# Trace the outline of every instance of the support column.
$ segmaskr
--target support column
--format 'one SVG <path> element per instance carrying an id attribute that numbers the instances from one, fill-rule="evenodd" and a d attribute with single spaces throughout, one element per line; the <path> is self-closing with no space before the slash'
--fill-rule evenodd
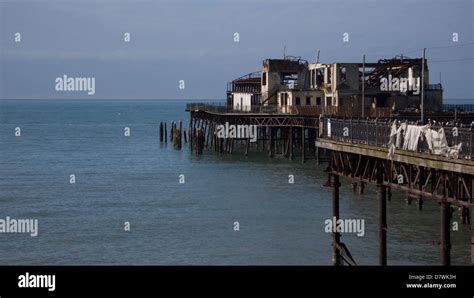
<path id="1" fill-rule="evenodd" d="M 304 164 L 305 160 L 305 129 L 303 126 L 301 131 L 302 133 L 302 137 L 301 141 L 302 141 L 301 145 L 302 151 L 302 161 Z"/>
<path id="2" fill-rule="evenodd" d="M 190 117 L 188 131 L 189 140 L 190 150 L 192 153 L 193 149 L 193 114 L 194 113 L 190 112 Z"/>
<path id="3" fill-rule="evenodd" d="M 383 183 L 383 173 L 380 173 L 378 178 L 377 185 L 378 190 L 379 212 L 379 263 L 382 267 L 387 265 L 387 227 L 386 204 L 386 187 Z"/>
<path id="4" fill-rule="evenodd" d="M 446 173 L 444 171 L 443 176 L 443 200 L 440 204 L 440 221 L 441 225 L 440 230 L 441 230 L 440 249 L 442 264 L 444 266 L 450 266 L 451 262 L 451 257 L 450 228 L 451 204 L 447 202 L 448 194 L 448 178 Z"/>
<path id="5" fill-rule="evenodd" d="M 281 128 L 280 131 L 281 146 L 282 150 L 281 149 L 281 154 L 283 157 L 287 157 L 287 140 L 287 132 L 285 128 Z"/>
<path id="6" fill-rule="evenodd" d="M 352 187 L 352 192 L 354 192 L 354 194 L 357 190 L 358 183 L 357 182 L 353 182 L 351 183 Z"/>
<path id="7" fill-rule="evenodd" d="M 339 218 L 339 189 L 340 185 L 339 180 L 339 176 L 337 175 L 330 174 L 331 178 L 332 196 L 332 217 L 333 223 L 336 223 Z M 335 244 L 339 245 L 340 241 L 340 233 L 335 232 L 335 227 L 333 227 L 333 258 L 332 256 L 333 265 L 337 266 L 341 265 L 341 258 L 340 253 Z"/>
<path id="8" fill-rule="evenodd" d="M 361 181 L 360 180 L 359 189 L 359 194 L 362 195 L 364 194 L 365 186 L 365 182 Z"/>
<path id="9" fill-rule="evenodd" d="M 248 156 L 250 143 L 250 139 L 248 137 L 246 140 L 246 143 L 245 156 Z"/>
<path id="10" fill-rule="evenodd" d="M 450 212 L 451 204 L 447 202 L 440 202 L 441 230 L 441 238 L 440 247 L 442 263 L 443 266 L 451 266 L 451 256 L 450 227 Z"/>
<path id="11" fill-rule="evenodd" d="M 319 147 L 315 146 L 315 150 L 316 160 L 317 165 L 320 165 L 320 156 Z"/>
<path id="12" fill-rule="evenodd" d="M 470 212 L 470 214 L 468 215 L 471 226 L 471 262 L 473 266 L 474 264 L 474 207 L 470 207 L 468 212 Z M 470 200 L 471 204 L 473 201 L 472 195 L 474 192 L 474 180 L 472 176 L 470 177 L 471 183 L 470 181 L 471 186 L 469 190 L 470 190 L 471 197 Z"/>
<path id="13" fill-rule="evenodd" d="M 272 157 L 274 156 L 274 152 L 273 154 L 274 148 L 274 135 L 273 137 L 274 130 L 271 126 L 269 129 L 269 156 Z"/>
<path id="14" fill-rule="evenodd" d="M 471 262 L 473 266 L 474 264 L 474 219 L 473 221 L 474 213 L 474 208 L 469 208 L 471 209 L 467 212 L 470 212 L 470 216 L 471 230 Z"/>
<path id="15" fill-rule="evenodd" d="M 293 160 L 293 133 L 293 129 L 291 126 L 289 129 L 289 138 L 290 136 L 289 143 L 289 156 L 290 160 Z"/>
<path id="16" fill-rule="evenodd" d="M 161 121 L 160 124 L 160 128 L 159 132 L 160 142 L 163 142 L 163 135 L 164 137 L 163 130 L 163 121 Z"/>
<path id="17" fill-rule="evenodd" d="M 421 192 L 423 191 L 423 186 L 425 183 L 425 173 L 424 168 L 420 167 L 419 178 L 418 190 Z M 418 194 L 417 201 L 418 210 L 421 211 L 423 210 L 423 196 Z"/>

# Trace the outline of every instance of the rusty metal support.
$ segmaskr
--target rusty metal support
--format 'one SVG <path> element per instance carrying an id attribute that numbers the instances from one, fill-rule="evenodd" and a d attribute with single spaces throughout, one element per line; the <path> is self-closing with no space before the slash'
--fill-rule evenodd
<path id="1" fill-rule="evenodd" d="M 332 173 L 331 177 L 332 197 L 332 207 L 333 223 L 336 223 L 339 218 L 339 190 L 340 184 L 338 175 L 333 175 Z M 332 256 L 333 265 L 337 266 L 341 265 L 341 258 L 338 246 L 340 243 L 340 233 L 336 232 L 336 227 L 333 227 L 333 258 Z"/>
<path id="2" fill-rule="evenodd" d="M 443 173 L 443 200 L 440 204 L 440 211 L 441 233 L 440 250 L 441 254 L 442 264 L 444 266 L 450 266 L 451 262 L 451 257 L 450 228 L 451 208 L 451 204 L 447 200 L 449 192 L 448 187 L 448 175 L 445 173 Z"/>
<path id="3" fill-rule="evenodd" d="M 469 209 L 470 215 L 471 221 L 470 219 L 471 225 L 471 262 L 473 266 L 474 264 L 474 219 L 473 221 L 474 213 L 474 208 Z"/>
<path id="4" fill-rule="evenodd" d="M 383 183 L 383 174 L 379 173 L 378 183 L 377 186 L 378 190 L 379 212 L 379 263 L 382 267 L 387 265 L 387 227 L 386 204 L 386 187 Z"/>
<path id="5" fill-rule="evenodd" d="M 441 238 L 440 247 L 442 263 L 443 266 L 451 266 L 451 253 L 450 230 L 450 212 L 451 204 L 447 202 L 440 202 L 441 228 Z"/>

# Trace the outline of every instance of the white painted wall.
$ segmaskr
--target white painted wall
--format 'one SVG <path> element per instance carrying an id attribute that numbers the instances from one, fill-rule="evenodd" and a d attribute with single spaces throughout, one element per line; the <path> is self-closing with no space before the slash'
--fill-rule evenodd
<path id="1" fill-rule="evenodd" d="M 252 93 L 239 93 L 235 92 L 237 93 L 233 93 L 233 109 L 238 110 L 246 111 L 250 111 L 251 107 L 251 99 Z"/>

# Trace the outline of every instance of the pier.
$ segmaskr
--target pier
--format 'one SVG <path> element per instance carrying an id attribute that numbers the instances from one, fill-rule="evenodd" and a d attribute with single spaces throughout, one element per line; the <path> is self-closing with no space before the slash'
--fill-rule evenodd
<path id="1" fill-rule="evenodd" d="M 440 220 L 439 234 L 440 256 L 440 263 L 447 266 L 451 264 L 451 242 L 450 238 L 451 222 L 454 218 L 452 207 L 460 210 L 460 223 L 471 225 L 471 232 L 474 227 L 472 219 L 474 188 L 473 129 L 472 125 L 448 123 L 444 127 L 438 122 L 433 122 L 429 127 L 434 130 L 444 128 L 448 145 L 460 144 L 455 157 L 432 153 L 428 147 L 420 141 L 416 151 L 397 149 L 390 155 L 390 135 L 392 126 L 396 119 L 390 118 L 381 119 L 335 118 L 342 112 L 335 109 L 323 111 L 293 110 L 284 112 L 273 106 L 260 106 L 247 111 L 235 110 L 231 107 L 205 104 L 187 104 L 186 109 L 190 114 L 189 138 L 191 150 L 201 153 L 205 148 L 222 153 L 235 154 L 237 145 L 244 155 L 251 154 L 251 149 L 267 152 L 270 157 L 277 155 L 290 159 L 298 155 L 302 163 L 312 159 L 317 163 L 327 160 L 328 187 L 332 188 L 332 218 L 340 219 L 340 202 L 339 191 L 342 179 L 351 184 L 353 190 L 363 194 L 366 185 L 370 184 L 376 186 L 378 203 L 378 226 L 379 264 L 383 266 L 387 265 L 387 240 L 389 228 L 387 224 L 387 201 L 391 200 L 392 190 L 405 193 L 408 205 L 414 201 L 422 212 L 424 200 L 432 200 L 439 204 Z M 225 123 L 257 126 L 257 141 L 251 145 L 248 139 L 218 138 L 215 133 L 216 127 Z M 340 233 L 333 232 L 333 265 L 340 265 L 345 262 L 350 265 L 356 265 L 356 261 L 349 251 L 350 244 L 342 243 Z M 474 264 L 474 237 L 471 236 L 471 257 Z"/>
<path id="2" fill-rule="evenodd" d="M 424 200 L 431 200 L 439 204 L 440 220 L 440 264 L 451 265 L 451 222 L 453 218 L 452 209 L 459 208 L 460 222 L 471 227 L 471 259 L 474 264 L 474 242 L 472 221 L 474 188 L 473 130 L 474 118 L 474 105 L 443 105 L 443 87 L 441 83 L 430 82 L 428 63 L 424 50 L 421 58 L 409 58 L 404 55 L 369 63 L 365 61 L 348 63 L 320 63 L 319 58 L 313 63 L 299 57 L 285 55 L 282 59 L 263 59 L 261 70 L 240 77 L 227 84 L 227 97 L 224 105 L 197 103 L 187 104 L 186 109 L 190 116 L 188 131 L 191 151 L 202 155 L 204 148 L 231 155 L 239 151 L 247 157 L 253 150 L 265 152 L 271 157 L 279 156 L 304 162 L 314 160 L 316 164 L 327 162 L 328 179 L 326 185 L 332 189 L 332 219 L 340 220 L 340 204 L 339 189 L 343 180 L 350 183 L 354 192 L 364 193 L 367 184 L 376 186 L 378 203 L 379 265 L 387 265 L 389 228 L 387 224 L 387 201 L 391 200 L 392 190 L 406 193 L 406 202 L 410 204 L 415 201 L 419 210 L 423 210 Z M 356 265 L 357 256 L 352 256 L 349 249 L 351 245 L 341 242 L 341 233 L 333 232 L 333 265 L 345 264 Z M 220 137 L 215 131 L 224 125 L 240 125 L 256 127 L 257 135 L 252 143 L 249 137 Z"/>

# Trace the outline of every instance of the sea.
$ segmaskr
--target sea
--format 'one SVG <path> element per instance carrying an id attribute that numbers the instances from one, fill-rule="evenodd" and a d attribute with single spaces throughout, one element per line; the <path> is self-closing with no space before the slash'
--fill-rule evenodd
<path id="1" fill-rule="evenodd" d="M 267 153 L 252 149 L 247 157 L 241 151 L 230 155 L 207 150 L 197 157 L 185 143 L 181 150 L 159 140 L 159 123 L 182 120 L 184 128 L 189 125 L 189 115 L 185 111 L 187 100 L 0 100 L 0 219 L 34 219 L 38 221 L 38 234 L 0 232 L 0 265 L 332 265 L 331 233 L 325 231 L 325 221 L 331 218 L 331 189 L 324 186 L 327 180 L 326 164 L 317 165 L 314 159 L 302 163 L 298 157 L 291 161 L 279 156 L 270 159 Z M 440 214 L 438 205 L 426 198 L 423 210 L 419 211 L 415 203 L 407 204 L 405 194 L 394 190 L 387 212 L 388 227 L 387 238 L 388 265 L 439 265 Z M 344 219 L 363 219 L 365 229 L 363 237 L 353 233 L 343 233 L 341 239 L 359 265 L 378 265 L 378 214 L 375 188 L 369 185 L 364 194 L 353 193 L 349 181 L 341 179 L 340 217 Z M 459 223 L 458 231 L 451 231 L 453 264 L 470 265 L 470 227 L 461 223 L 455 211 L 453 220 Z"/>

